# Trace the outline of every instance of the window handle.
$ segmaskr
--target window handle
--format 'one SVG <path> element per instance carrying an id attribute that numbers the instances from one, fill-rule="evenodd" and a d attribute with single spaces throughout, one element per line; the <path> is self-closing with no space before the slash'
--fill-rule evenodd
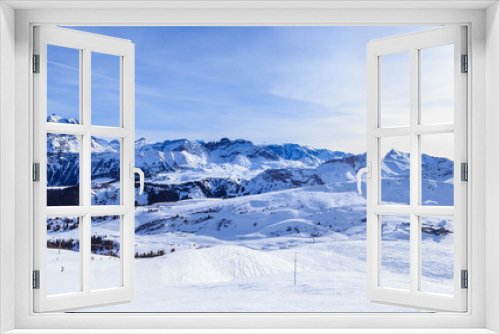
<path id="1" fill-rule="evenodd" d="M 144 178 L 145 180 L 144 172 L 139 168 L 135 168 L 132 161 L 129 165 L 130 174 L 130 178 L 131 178 L 135 180 L 135 173 L 139 174 L 140 182 L 140 187 L 139 194 L 142 194 L 144 189 Z"/>
<path id="2" fill-rule="evenodd" d="M 361 168 L 357 173 L 357 187 L 359 194 L 362 194 L 362 191 L 361 187 L 362 183 L 361 180 L 362 174 L 366 173 L 367 174 L 367 178 L 371 178 L 371 162 L 367 162 L 367 167 Z"/>

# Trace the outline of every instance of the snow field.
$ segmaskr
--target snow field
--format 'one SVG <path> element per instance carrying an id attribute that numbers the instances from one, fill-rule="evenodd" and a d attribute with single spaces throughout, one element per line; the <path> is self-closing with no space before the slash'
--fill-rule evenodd
<path id="1" fill-rule="evenodd" d="M 88 310 L 95 312 L 409 312 L 414 310 L 372 303 L 366 297 L 366 225 L 365 200 L 356 193 L 332 193 L 328 186 L 316 186 L 230 199 L 189 200 L 136 208 L 136 252 L 166 250 L 166 256 L 136 259 L 135 299 L 131 303 Z M 389 216 L 385 221 L 382 258 L 383 284 L 389 287 L 409 288 L 409 267 L 407 261 L 409 233 L 406 217 Z M 449 275 L 449 260 L 453 253 L 453 234 L 438 235 L 423 233 L 423 288 L 428 292 L 448 293 L 453 285 L 453 275 Z M 65 286 L 76 281 L 79 253 L 61 250 L 61 259 L 67 261 L 64 272 L 57 271 L 61 263 L 56 261 L 58 250 L 48 250 L 49 260 L 55 263 L 49 281 L 49 291 L 68 292 Z M 119 284 L 119 261 L 104 255 L 92 255 L 92 289 L 112 287 Z M 119 219 L 93 222 L 92 235 L 105 235 L 108 239 L 119 240 Z M 449 220 L 426 219 L 426 226 L 450 228 Z M 77 237 L 77 230 L 50 234 Z M 297 285 L 294 285 L 294 257 L 297 253 Z"/>
<path id="2" fill-rule="evenodd" d="M 320 240 L 324 243 L 304 244 L 294 249 L 267 251 L 258 251 L 246 249 L 242 246 L 222 245 L 207 249 L 185 250 L 157 258 L 136 260 L 136 298 L 131 303 L 101 308 L 88 311 L 109 312 L 410 312 L 414 310 L 372 303 L 366 299 L 366 281 L 365 262 L 345 254 L 355 254 L 364 253 L 364 241 L 343 241 L 333 243 L 329 240 Z M 297 286 L 293 281 L 293 259 L 296 251 L 298 259 Z M 402 280 L 407 276 L 395 273 L 391 277 L 394 282 Z M 434 282 L 435 289 L 443 289 L 449 282 Z"/>
<path id="3" fill-rule="evenodd" d="M 81 291 L 80 284 L 80 269 L 80 253 L 74 251 L 47 249 L 47 291 L 48 295 L 53 295 L 67 293 L 72 293 Z M 91 289 L 95 290 L 120 287 L 120 260 L 115 257 L 104 256 L 93 254 L 91 256 Z"/>

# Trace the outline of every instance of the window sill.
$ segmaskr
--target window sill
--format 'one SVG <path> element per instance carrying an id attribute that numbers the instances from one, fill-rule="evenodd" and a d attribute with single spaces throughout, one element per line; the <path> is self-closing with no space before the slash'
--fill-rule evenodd
<path id="1" fill-rule="evenodd" d="M 75 329 L 71 330 L 65 329 L 52 330 L 48 329 L 41 330 L 33 329 L 25 329 L 21 330 L 12 330 L 5 333 L 6 334 L 85 334 L 162 334 L 231 334 L 235 333 L 254 334 L 283 334 L 287 333 L 292 334 L 306 333 L 311 334 L 369 334 L 373 333 L 396 334 L 478 334 L 496 333 L 486 329 L 158 329 L 140 330 L 136 329 L 124 330 L 117 330 L 109 329 L 103 330 L 89 329 L 85 330 L 79 329 Z"/>

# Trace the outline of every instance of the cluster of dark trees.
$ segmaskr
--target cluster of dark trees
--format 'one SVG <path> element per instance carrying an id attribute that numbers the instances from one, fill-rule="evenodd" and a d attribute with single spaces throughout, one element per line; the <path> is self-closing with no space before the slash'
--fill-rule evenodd
<path id="1" fill-rule="evenodd" d="M 150 258 L 167 255 L 165 250 L 161 250 L 153 251 L 152 249 L 152 251 L 140 253 L 138 252 L 135 253 L 135 258 Z M 172 247 L 171 252 L 175 252 L 175 248 L 173 248 Z"/>
<path id="2" fill-rule="evenodd" d="M 48 240 L 47 241 L 47 248 L 50 249 L 60 249 L 78 251 L 79 249 L 79 240 L 71 238 L 52 238 Z"/>

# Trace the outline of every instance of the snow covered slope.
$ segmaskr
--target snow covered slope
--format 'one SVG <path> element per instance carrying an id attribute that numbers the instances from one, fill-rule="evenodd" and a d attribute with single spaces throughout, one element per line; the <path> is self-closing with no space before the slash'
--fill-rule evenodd
<path id="1" fill-rule="evenodd" d="M 306 147 L 295 144 L 257 145 L 242 139 L 231 140 L 224 138 L 215 142 L 191 141 L 183 139 L 152 143 L 143 138 L 136 141 L 136 163 L 146 174 L 145 193 L 136 197 L 137 202 L 135 226 L 136 276 L 136 299 L 130 304 L 107 307 L 93 311 L 208 312 L 286 312 L 314 312 L 409 311 L 400 308 L 369 303 L 366 296 L 366 199 L 356 191 L 356 172 L 366 165 L 366 154 L 354 154 Z M 422 224 L 422 287 L 430 292 L 453 293 L 453 217 L 424 217 Z M 76 291 L 73 282 L 79 273 L 80 227 L 77 217 L 47 218 L 48 276 L 49 292 L 56 293 Z M 48 178 L 48 205 L 74 205 L 78 203 L 79 143 L 76 136 L 49 134 L 47 138 Z M 91 226 L 92 274 L 91 280 L 93 289 L 119 286 L 120 216 L 93 217 Z M 409 273 L 409 217 L 388 216 L 383 218 L 382 245 L 382 283 L 392 287 L 407 288 Z M 92 138 L 92 205 L 119 204 L 120 143 L 103 138 Z M 453 205 L 453 161 L 443 158 L 422 155 L 423 203 L 429 205 Z M 391 150 L 382 159 L 382 201 L 407 205 L 409 199 L 409 153 Z M 51 115 L 47 121 L 70 123 L 78 122 Z"/>
<path id="2" fill-rule="evenodd" d="M 136 208 L 136 298 L 132 303 L 92 310 L 106 312 L 134 311 L 167 312 L 286 312 L 360 312 L 407 311 L 411 310 L 370 303 L 366 298 L 366 215 L 364 198 L 355 192 L 332 193 L 328 185 L 291 189 L 228 199 L 202 199 L 160 204 Z M 423 270 L 427 292 L 453 293 L 453 261 L 448 261 L 453 252 L 452 220 L 440 217 L 425 221 L 423 251 L 425 255 Z M 64 291 L 79 267 L 77 244 L 69 242 L 78 238 L 78 229 L 74 229 L 75 220 L 51 220 L 47 238 L 57 247 L 48 251 L 49 259 L 51 291 Z M 408 249 L 408 221 L 400 217 L 384 220 L 383 245 L 383 281 L 387 286 L 404 288 L 409 274 L 409 265 L 405 262 Z M 110 249 L 96 250 L 91 265 L 99 269 L 91 272 L 98 287 L 109 287 L 119 274 L 119 263 L 113 255 L 119 253 L 119 220 L 115 216 L 93 221 L 93 249 L 102 245 L 110 245 Z M 65 240 L 73 252 L 63 250 L 57 255 L 58 239 Z M 294 284 L 294 256 L 298 258 L 296 273 L 298 284 Z"/>

